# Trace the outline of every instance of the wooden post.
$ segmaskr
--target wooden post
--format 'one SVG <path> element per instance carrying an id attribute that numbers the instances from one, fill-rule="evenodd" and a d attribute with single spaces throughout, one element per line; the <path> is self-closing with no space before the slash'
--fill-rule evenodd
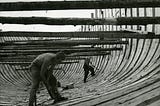
<path id="1" fill-rule="evenodd" d="M 144 10 L 144 17 L 147 17 L 147 11 L 145 7 Z M 145 25 L 145 31 L 147 31 L 147 25 Z"/>
<path id="2" fill-rule="evenodd" d="M 137 9 L 137 17 L 139 17 L 139 8 L 135 8 Z M 139 24 L 138 26 L 137 24 L 137 30 L 141 29 L 140 28 Z"/>

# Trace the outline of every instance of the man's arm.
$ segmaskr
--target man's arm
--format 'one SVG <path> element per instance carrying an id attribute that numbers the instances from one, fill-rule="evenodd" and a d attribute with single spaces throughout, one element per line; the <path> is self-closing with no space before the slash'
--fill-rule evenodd
<path id="1" fill-rule="evenodd" d="M 90 66 L 91 66 L 97 69 L 98 71 L 99 69 L 93 65 L 91 61 L 90 62 Z"/>
<path id="2" fill-rule="evenodd" d="M 47 81 L 49 81 L 50 77 L 53 73 L 53 72 L 55 65 L 56 64 L 50 64 L 47 68 L 47 72 L 48 70 L 47 75 Z"/>
<path id="3" fill-rule="evenodd" d="M 41 67 L 41 72 L 40 73 L 41 77 L 45 84 L 46 82 L 47 84 L 47 77 L 46 79 L 47 76 L 45 75 L 48 75 L 48 69 L 49 63 L 47 61 L 43 61 L 43 63 Z"/>

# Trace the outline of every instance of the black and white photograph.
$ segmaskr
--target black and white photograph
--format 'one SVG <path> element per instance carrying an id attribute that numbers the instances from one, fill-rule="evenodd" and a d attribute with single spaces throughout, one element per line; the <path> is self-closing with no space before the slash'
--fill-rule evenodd
<path id="1" fill-rule="evenodd" d="M 0 0 L 0 106 L 160 106 L 160 0 Z"/>

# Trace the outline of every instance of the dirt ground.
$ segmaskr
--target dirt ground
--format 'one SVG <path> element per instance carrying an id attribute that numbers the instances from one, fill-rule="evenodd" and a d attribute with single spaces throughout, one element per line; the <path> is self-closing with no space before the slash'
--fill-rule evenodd
<path id="1" fill-rule="evenodd" d="M 22 87 L 19 86 L 19 87 L 8 85 L 6 85 L 2 86 L 1 84 L 0 89 L 0 106 L 27 106 L 28 104 L 29 98 L 30 86 L 28 87 L 26 86 L 25 88 L 24 86 Z M 58 89 L 62 96 L 69 98 L 69 100 L 70 100 L 74 99 L 79 98 L 85 95 L 97 95 L 97 89 L 93 87 L 90 87 L 86 85 L 85 87 L 85 85 L 81 87 L 77 86 L 75 88 L 66 90 L 62 90 L 62 88 L 58 88 Z M 51 100 L 49 95 L 45 87 L 42 87 L 38 90 L 37 95 L 37 104 L 40 106 L 52 104 L 54 100 Z"/>

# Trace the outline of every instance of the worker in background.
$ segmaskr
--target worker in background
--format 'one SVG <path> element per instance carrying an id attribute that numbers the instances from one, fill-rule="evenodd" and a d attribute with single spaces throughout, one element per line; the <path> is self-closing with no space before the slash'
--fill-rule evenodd
<path id="1" fill-rule="evenodd" d="M 65 54 L 62 52 L 58 52 L 57 54 L 51 53 L 45 53 L 40 55 L 36 58 L 35 58 L 31 64 L 30 71 L 31 71 L 32 79 L 32 87 L 30 92 L 29 105 L 29 106 L 33 106 L 34 102 L 36 105 L 36 92 L 39 87 L 39 83 L 42 81 L 46 87 L 48 91 L 48 92 L 52 99 L 54 99 L 54 103 L 56 103 L 60 101 L 67 100 L 67 98 L 61 96 L 59 92 L 58 91 L 58 82 L 55 76 L 53 76 L 53 70 L 55 66 L 56 65 L 60 63 L 61 61 L 65 59 Z"/>
<path id="2" fill-rule="evenodd" d="M 93 66 L 89 65 L 91 64 L 90 59 L 91 58 L 86 58 L 84 62 L 83 68 L 84 70 L 84 82 L 85 84 L 89 73 L 90 72 L 91 72 L 91 76 L 94 76 L 95 74 Z"/>

